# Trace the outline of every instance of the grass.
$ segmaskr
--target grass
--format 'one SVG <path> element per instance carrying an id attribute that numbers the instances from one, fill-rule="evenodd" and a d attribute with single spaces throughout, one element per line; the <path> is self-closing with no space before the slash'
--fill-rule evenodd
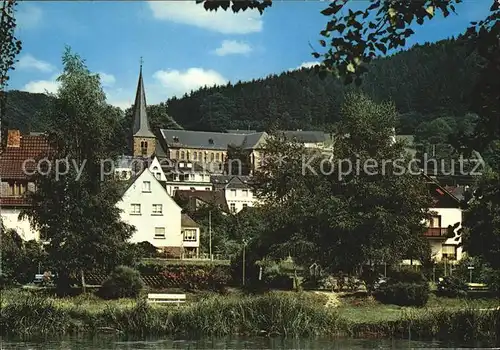
<path id="1" fill-rule="evenodd" d="M 499 306 L 498 300 L 466 300 L 431 297 L 427 306 L 423 308 L 405 308 L 389 305 L 383 305 L 367 297 L 347 295 L 340 297 L 340 305 L 336 307 L 325 307 L 329 297 L 308 292 L 273 292 L 262 295 L 250 296 L 237 293 L 222 296 L 211 293 L 188 295 L 188 303 L 178 307 L 170 305 L 149 305 L 143 300 L 123 299 L 111 301 L 104 301 L 92 295 L 82 295 L 71 298 L 58 298 L 37 295 L 29 291 L 10 290 L 3 293 L 2 312 L 0 319 L 0 328 L 8 335 L 26 337 L 100 332 L 109 331 L 130 335 L 146 336 L 158 335 L 207 336 L 247 335 L 272 335 L 299 337 L 316 336 L 347 336 L 408 337 L 458 339 L 464 341 L 472 339 L 486 339 L 496 345 L 500 343 L 500 311 L 478 311 Z"/>

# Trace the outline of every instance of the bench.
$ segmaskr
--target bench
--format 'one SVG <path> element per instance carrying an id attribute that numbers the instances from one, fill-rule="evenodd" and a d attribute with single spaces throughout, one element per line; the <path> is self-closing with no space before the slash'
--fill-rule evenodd
<path id="1" fill-rule="evenodd" d="M 488 286 L 486 284 L 476 283 L 467 283 L 468 287 L 469 290 L 474 291 L 483 291 L 488 290 Z"/>
<path id="2" fill-rule="evenodd" d="M 186 295 L 184 294 L 170 294 L 163 293 L 159 294 L 148 294 L 147 299 L 149 303 L 175 303 L 178 305 L 182 303 L 185 303 L 186 299 Z"/>

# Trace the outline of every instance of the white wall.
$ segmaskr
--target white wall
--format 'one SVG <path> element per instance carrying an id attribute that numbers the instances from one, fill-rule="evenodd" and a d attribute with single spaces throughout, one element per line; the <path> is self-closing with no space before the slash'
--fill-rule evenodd
<path id="1" fill-rule="evenodd" d="M 231 204 L 234 204 L 235 210 L 236 213 L 240 211 L 244 208 L 245 203 L 248 207 L 252 207 L 256 204 L 256 199 L 253 195 L 251 188 L 245 189 L 236 189 L 226 188 L 225 193 L 226 199 L 229 209 L 231 209 Z"/>
<path id="2" fill-rule="evenodd" d="M 161 165 L 157 157 L 154 157 L 154 158 L 151 163 L 149 168 L 156 178 L 161 181 L 165 181 L 167 180 L 165 175 L 161 167 Z"/>
<path id="3" fill-rule="evenodd" d="M 170 196 L 174 196 L 176 190 L 191 190 L 193 189 L 198 191 L 205 190 L 209 190 L 209 191 L 213 190 L 213 187 L 211 183 L 201 184 L 197 183 L 177 182 L 169 182 L 166 184 L 166 188 L 167 192 Z"/>
<path id="4" fill-rule="evenodd" d="M 18 217 L 21 211 L 21 209 L 8 208 L 2 207 L 1 212 L 2 217 L 4 225 L 6 229 L 15 229 L 20 236 L 22 238 L 27 241 L 32 240 L 39 240 L 39 232 L 32 229 L 30 223 L 28 219 L 18 220 Z"/>
<path id="5" fill-rule="evenodd" d="M 130 241 L 134 243 L 147 241 L 157 247 L 181 247 L 183 243 L 183 237 L 181 231 L 181 209 L 168 194 L 149 169 L 146 169 L 136 180 L 126 192 L 118 206 L 122 211 L 122 219 L 126 222 L 136 227 L 136 231 Z M 155 227 L 165 227 L 165 239 L 155 239 Z M 140 215 L 131 213 L 131 204 L 141 204 L 141 211 Z M 153 214 L 153 204 L 162 204 L 162 215 Z M 148 180 L 151 184 L 151 193 L 143 192 L 143 182 Z M 199 244 L 199 241 L 195 243 Z"/>
<path id="6" fill-rule="evenodd" d="M 431 208 L 430 211 L 435 213 L 441 216 L 441 227 L 446 228 L 450 225 L 454 225 L 457 223 L 461 223 L 456 230 L 459 230 L 462 226 L 462 210 L 457 208 Z M 462 240 L 457 241 L 453 238 L 449 238 L 444 241 L 440 240 L 440 241 L 431 240 L 431 249 L 434 256 L 436 260 L 440 261 L 442 257 L 442 245 L 458 245 Z M 461 260 L 464 256 L 462 247 L 457 248 L 457 260 Z"/>

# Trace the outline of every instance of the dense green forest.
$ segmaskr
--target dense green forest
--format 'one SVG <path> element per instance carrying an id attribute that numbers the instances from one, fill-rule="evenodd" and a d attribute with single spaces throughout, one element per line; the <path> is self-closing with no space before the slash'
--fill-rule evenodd
<path id="1" fill-rule="evenodd" d="M 220 131 L 231 129 L 245 129 L 264 130 L 274 127 L 282 129 L 297 129 L 330 130 L 339 121 L 339 109 L 346 91 L 357 88 L 351 86 L 347 87 L 333 77 L 320 78 L 310 69 L 302 69 L 247 82 L 239 82 L 218 87 L 200 89 L 180 98 L 174 98 L 150 108 L 153 128 L 178 128 Z M 467 114 L 468 96 L 479 71 L 479 60 L 475 54 L 467 55 L 466 47 L 455 40 L 447 40 L 432 44 L 417 45 L 407 50 L 373 62 L 361 88 L 366 93 L 375 101 L 393 100 L 400 115 L 397 130 L 399 134 L 414 134 L 419 130 L 430 129 L 427 124 L 439 119 L 440 130 L 454 130 L 458 126 L 469 123 L 470 117 L 463 121 Z M 44 95 L 13 91 L 10 92 L 6 119 L 8 126 L 18 128 L 25 132 L 43 130 L 44 123 L 39 117 L 39 112 L 50 98 Z M 122 121 L 125 134 L 131 122 L 131 114 L 129 109 Z M 425 142 L 420 132 L 419 142 Z"/>

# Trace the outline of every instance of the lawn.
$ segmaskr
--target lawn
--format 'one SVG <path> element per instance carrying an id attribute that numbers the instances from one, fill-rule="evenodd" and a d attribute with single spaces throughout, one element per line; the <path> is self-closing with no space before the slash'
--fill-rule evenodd
<path id="1" fill-rule="evenodd" d="M 468 308 L 483 309 L 495 308 L 500 306 L 500 301 L 497 299 L 488 299 L 470 300 L 455 298 L 451 298 L 437 297 L 432 293 L 426 306 L 422 308 L 402 307 L 394 305 L 386 305 L 379 303 L 373 299 L 368 297 L 355 297 L 347 295 L 339 297 L 340 304 L 336 310 L 338 311 L 340 316 L 350 321 L 373 323 L 384 321 L 390 321 L 400 319 L 406 312 L 417 313 L 425 313 L 434 310 L 456 310 Z"/>

